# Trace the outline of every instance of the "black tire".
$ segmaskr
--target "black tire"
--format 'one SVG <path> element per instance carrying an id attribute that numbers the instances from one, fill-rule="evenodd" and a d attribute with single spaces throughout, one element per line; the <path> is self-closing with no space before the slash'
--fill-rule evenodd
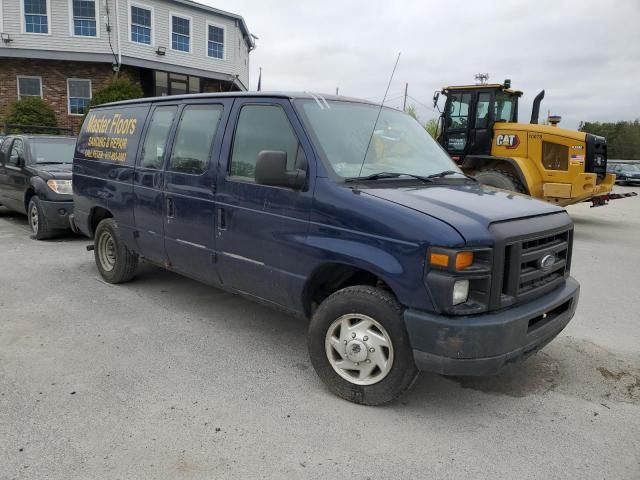
<path id="1" fill-rule="evenodd" d="M 34 237 L 38 240 L 42 240 L 50 238 L 55 235 L 55 230 L 51 229 L 45 216 L 39 198 L 34 195 L 29 200 L 27 212 L 28 221 Z"/>
<path id="2" fill-rule="evenodd" d="M 382 405 L 394 401 L 411 387 L 417 378 L 418 371 L 414 362 L 413 353 L 404 324 L 402 308 L 393 295 L 381 289 L 368 286 L 355 286 L 345 288 L 336 292 L 323 301 L 313 316 L 308 330 L 308 347 L 311 361 L 317 373 L 331 391 L 338 396 L 352 402 L 365 405 Z M 376 383 L 368 385 L 360 385 L 343 378 L 334 368 L 330 362 L 325 345 L 328 331 L 337 319 L 350 314 L 359 314 L 368 316 L 384 327 L 393 347 L 393 360 L 387 374 Z"/>
<path id="3" fill-rule="evenodd" d="M 114 284 L 126 282 L 132 279 L 135 274 L 138 264 L 138 257 L 129 251 L 124 244 L 121 238 L 116 222 L 112 218 L 108 218 L 101 221 L 97 226 L 94 238 L 94 256 L 97 267 L 102 277 L 106 282 Z"/>
<path id="4" fill-rule="evenodd" d="M 475 179 L 480 183 L 502 189 L 522 193 L 528 193 L 524 185 L 518 176 L 508 171 L 497 168 L 492 169 L 488 169 L 480 171 L 475 175 Z"/>

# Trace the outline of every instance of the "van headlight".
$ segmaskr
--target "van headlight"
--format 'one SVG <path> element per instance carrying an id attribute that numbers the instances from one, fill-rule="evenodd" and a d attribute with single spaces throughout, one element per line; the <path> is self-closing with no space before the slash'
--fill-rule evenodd
<path id="1" fill-rule="evenodd" d="M 490 300 L 491 279 L 492 275 L 493 252 L 491 247 L 468 247 L 456 248 L 432 246 L 427 253 L 424 278 L 426 286 L 434 303 L 437 312 L 453 315 L 470 315 L 488 311 Z"/>
<path id="2" fill-rule="evenodd" d="M 469 292 L 469 280 L 456 280 L 453 286 L 452 295 L 452 304 L 453 306 L 461 304 L 466 302 L 468 298 Z"/>
<path id="3" fill-rule="evenodd" d="M 47 184 L 50 189 L 56 193 L 60 194 L 64 194 L 71 195 L 72 193 L 72 180 L 58 180 L 52 179 L 47 181 Z"/>

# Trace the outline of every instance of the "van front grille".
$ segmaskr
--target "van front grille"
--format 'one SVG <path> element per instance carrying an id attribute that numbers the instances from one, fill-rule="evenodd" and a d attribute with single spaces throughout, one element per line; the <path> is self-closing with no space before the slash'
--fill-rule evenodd
<path id="1" fill-rule="evenodd" d="M 537 236 L 507 243 L 505 250 L 503 270 L 501 304 L 503 306 L 524 302 L 544 293 L 564 279 L 569 274 L 572 233 L 572 228 L 545 236 Z"/>

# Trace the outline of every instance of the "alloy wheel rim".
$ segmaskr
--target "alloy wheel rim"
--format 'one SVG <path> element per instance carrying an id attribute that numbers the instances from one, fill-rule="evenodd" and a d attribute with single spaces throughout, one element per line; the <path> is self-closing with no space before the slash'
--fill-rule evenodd
<path id="1" fill-rule="evenodd" d="M 392 367 L 394 358 L 394 349 L 390 336 L 384 327 L 374 319 L 366 315 L 353 313 L 341 316 L 333 322 L 327 331 L 325 339 L 325 350 L 327 358 L 335 372 L 347 381 L 357 385 L 372 385 L 381 381 L 388 375 Z"/>
<path id="2" fill-rule="evenodd" d="M 103 270 L 108 272 L 112 271 L 116 263 L 116 250 L 114 238 L 109 232 L 103 232 L 98 239 L 97 251 L 100 264 Z"/>
<path id="3" fill-rule="evenodd" d="M 31 206 L 29 218 L 30 221 L 30 225 L 34 234 L 37 234 L 38 232 L 39 223 L 38 212 L 37 206 L 33 203 L 32 202 Z"/>

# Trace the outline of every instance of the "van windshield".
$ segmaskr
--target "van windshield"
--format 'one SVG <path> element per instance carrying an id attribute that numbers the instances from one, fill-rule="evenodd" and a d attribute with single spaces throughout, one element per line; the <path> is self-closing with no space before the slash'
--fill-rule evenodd
<path id="1" fill-rule="evenodd" d="M 41 164 L 46 163 L 72 163 L 74 155 L 76 143 L 76 138 L 32 138 L 29 143 L 32 162 Z"/>
<path id="2" fill-rule="evenodd" d="M 338 176 L 345 178 L 364 177 L 384 172 L 420 176 L 429 176 L 445 171 L 459 172 L 458 168 L 450 158 L 416 120 L 403 112 L 389 108 L 383 108 L 372 136 L 380 106 L 368 104 L 343 101 L 316 101 L 312 99 L 301 99 L 294 102 L 312 136 L 317 149 Z"/>

